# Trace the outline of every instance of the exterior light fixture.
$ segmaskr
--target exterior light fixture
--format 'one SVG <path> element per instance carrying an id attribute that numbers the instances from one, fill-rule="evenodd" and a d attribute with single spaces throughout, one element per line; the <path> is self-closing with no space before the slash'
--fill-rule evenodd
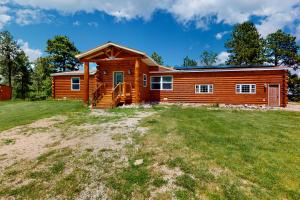
<path id="1" fill-rule="evenodd" d="M 128 71 L 128 75 L 131 75 L 131 70 L 129 69 Z"/>
<path id="2" fill-rule="evenodd" d="M 105 71 L 104 69 L 103 74 L 106 75 L 107 73 L 106 69 Z"/>

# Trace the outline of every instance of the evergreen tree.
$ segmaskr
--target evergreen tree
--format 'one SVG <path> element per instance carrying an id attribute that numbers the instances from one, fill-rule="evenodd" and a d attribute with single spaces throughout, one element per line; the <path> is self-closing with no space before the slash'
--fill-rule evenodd
<path id="1" fill-rule="evenodd" d="M 25 99 L 27 96 L 28 98 L 29 91 L 29 87 L 31 83 L 30 79 L 30 75 L 32 71 L 28 57 L 25 53 L 25 52 L 21 50 L 17 55 L 16 60 L 17 67 L 16 69 L 16 73 L 13 79 L 14 85 L 13 90 L 14 88 L 15 96 L 16 98 L 20 98 Z"/>
<path id="2" fill-rule="evenodd" d="M 70 41 L 70 39 L 66 36 L 56 36 L 52 39 L 47 41 L 47 44 L 46 51 L 49 55 L 48 58 L 52 68 L 56 71 L 77 70 L 80 64 L 78 60 L 78 59 L 75 58 L 75 55 L 80 53 L 76 47 L 75 47 L 74 43 Z"/>
<path id="3" fill-rule="evenodd" d="M 153 52 L 151 56 L 151 58 L 155 61 L 160 65 L 163 65 L 164 63 L 162 57 L 155 52 Z"/>
<path id="4" fill-rule="evenodd" d="M 187 67 L 192 66 L 197 66 L 197 61 L 194 60 L 189 58 L 190 57 L 186 56 L 183 61 L 183 66 Z"/>
<path id="5" fill-rule="evenodd" d="M 264 40 L 260 36 L 255 26 L 252 22 L 243 22 L 245 23 L 235 25 L 230 40 L 226 42 L 225 47 L 228 48 L 228 53 L 230 53 L 229 57 L 226 64 L 243 66 L 254 65 L 258 65 L 263 64 L 265 60 L 264 51 Z"/>
<path id="6" fill-rule="evenodd" d="M 293 74 L 293 75 L 289 73 L 288 85 L 289 91 L 289 99 L 293 101 L 300 101 L 300 78 L 296 75 L 298 74 Z"/>
<path id="7" fill-rule="evenodd" d="M 49 60 L 46 58 L 40 57 L 42 58 L 38 58 L 34 64 L 34 67 L 32 75 L 32 90 L 34 91 L 34 95 L 37 96 L 50 96 L 52 91 L 51 87 L 52 85 L 52 81 L 50 75 L 52 72 L 50 67 Z"/>
<path id="8" fill-rule="evenodd" d="M 211 66 L 217 62 L 217 53 L 212 52 L 208 51 L 203 51 L 201 55 L 200 56 L 200 62 L 207 66 Z"/>
<path id="9" fill-rule="evenodd" d="M 0 73 L 8 84 L 10 86 L 12 86 L 12 82 L 13 76 L 16 70 L 16 64 L 15 60 L 20 50 L 18 45 L 17 44 L 15 40 L 14 42 L 13 36 L 7 31 L 2 31 L 4 32 L 0 32 Z"/>
<path id="10" fill-rule="evenodd" d="M 281 65 L 296 67 L 298 62 L 298 57 L 297 52 L 299 48 L 299 47 L 296 42 L 296 37 L 282 31 L 283 30 L 278 30 L 277 32 L 269 34 L 266 38 L 266 54 L 269 62 L 276 66 Z"/>

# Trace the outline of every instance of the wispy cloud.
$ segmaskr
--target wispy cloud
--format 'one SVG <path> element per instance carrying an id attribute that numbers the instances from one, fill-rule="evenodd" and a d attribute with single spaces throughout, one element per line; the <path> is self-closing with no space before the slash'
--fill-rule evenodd
<path id="1" fill-rule="evenodd" d="M 56 10 L 64 14 L 73 14 L 80 11 L 90 12 L 99 11 L 115 17 L 118 20 L 129 20 L 137 18 L 141 18 L 146 21 L 150 20 L 153 14 L 158 10 L 170 13 L 180 24 L 194 24 L 196 28 L 203 29 L 209 29 L 212 24 L 224 24 L 231 25 L 243 22 L 254 16 L 263 18 L 257 25 L 260 32 L 263 36 L 276 30 L 282 28 L 295 24 L 300 25 L 299 21 L 300 5 L 299 0 L 285 0 L 284 3 L 280 0 L 255 0 L 251 1 L 229 0 L 216 0 L 212 1 L 202 0 L 125 0 L 113 0 L 109 1 L 105 0 L 70 0 L 66 1 L 58 0 L 49 0 L 45 1 L 41 0 L 1 0 L 3 5 L 9 6 L 12 3 L 21 7 L 24 9 L 29 8 L 47 10 Z M 9 15 L 5 14 L 0 18 L 2 21 L 2 26 L 10 20 Z M 296 33 L 296 25 L 291 32 Z"/>
<path id="2" fill-rule="evenodd" d="M 73 26 L 80 26 L 80 22 L 78 21 L 74 21 L 73 24 Z"/>
<path id="3" fill-rule="evenodd" d="M 39 49 L 33 49 L 29 47 L 29 43 L 24 41 L 21 39 L 20 39 L 17 41 L 21 48 L 29 58 L 30 61 L 34 61 L 39 57 L 42 55 L 42 51 Z"/>
<path id="4" fill-rule="evenodd" d="M 217 63 L 215 63 L 219 65 L 220 64 L 225 64 L 226 60 L 227 61 L 229 54 L 228 52 L 224 51 L 222 52 L 220 52 L 217 57 Z"/>
<path id="5" fill-rule="evenodd" d="M 12 16 L 8 15 L 8 12 L 9 8 L 4 6 L 0 6 L 0 29 L 2 29 L 10 20 L 11 22 L 11 17 Z"/>
<path id="6" fill-rule="evenodd" d="M 229 31 L 223 31 L 225 32 L 220 32 L 215 35 L 215 36 L 217 40 L 221 40 L 223 37 L 225 35 L 229 33 Z"/>
<path id="7" fill-rule="evenodd" d="M 93 22 L 88 22 L 88 25 L 94 27 L 98 27 L 100 25 L 96 22 L 92 21 Z"/>

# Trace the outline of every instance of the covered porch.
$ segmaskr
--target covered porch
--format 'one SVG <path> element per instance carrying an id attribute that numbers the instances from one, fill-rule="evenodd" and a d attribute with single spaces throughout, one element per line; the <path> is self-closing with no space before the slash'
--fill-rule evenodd
<path id="1" fill-rule="evenodd" d="M 147 88 L 143 87 L 143 79 L 148 79 L 149 66 L 157 66 L 157 63 L 154 61 L 144 53 L 139 51 L 122 46 L 110 42 L 103 45 L 76 56 L 84 65 L 84 102 L 87 104 L 91 103 L 94 108 L 110 108 L 115 107 L 121 104 L 140 103 L 147 99 Z M 89 77 L 90 63 L 96 63 L 97 67 L 96 77 L 96 85 L 92 92 L 92 96 L 90 100 L 89 92 L 90 90 Z"/>

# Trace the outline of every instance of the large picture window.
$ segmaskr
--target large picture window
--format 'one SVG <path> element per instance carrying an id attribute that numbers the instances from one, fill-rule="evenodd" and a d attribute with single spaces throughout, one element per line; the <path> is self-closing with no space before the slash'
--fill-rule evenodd
<path id="1" fill-rule="evenodd" d="M 236 87 L 236 93 L 239 94 L 255 94 L 256 92 L 256 84 L 237 84 Z"/>
<path id="2" fill-rule="evenodd" d="M 172 90 L 173 88 L 173 77 L 171 76 L 152 76 L 151 79 L 151 90 Z"/>
<path id="3" fill-rule="evenodd" d="M 199 85 L 195 85 L 195 93 L 198 94 L 206 94 L 213 93 L 213 85 L 211 84 L 197 84 Z"/>
<path id="4" fill-rule="evenodd" d="M 71 90 L 74 91 L 80 91 L 80 78 L 78 77 L 72 77 L 71 82 Z"/>

